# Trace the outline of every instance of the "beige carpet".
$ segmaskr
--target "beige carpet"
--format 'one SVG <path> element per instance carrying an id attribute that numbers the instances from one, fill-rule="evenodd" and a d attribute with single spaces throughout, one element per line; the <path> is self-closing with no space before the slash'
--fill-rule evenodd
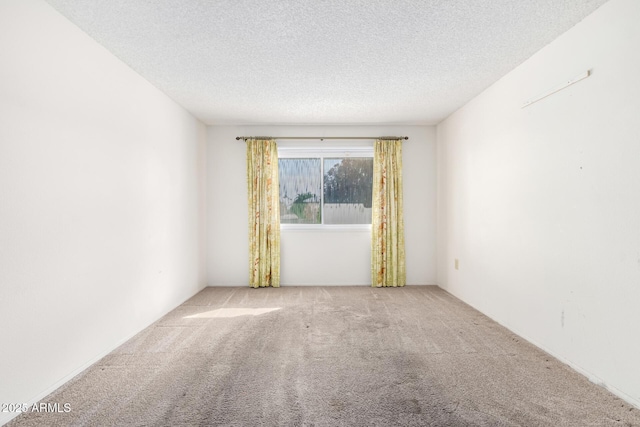
<path id="1" fill-rule="evenodd" d="M 199 425 L 260 426 L 640 426 L 639 411 L 435 286 L 380 289 L 365 287 L 284 287 L 279 289 L 207 288 L 42 401 L 70 403 L 71 413 L 25 413 L 8 424 L 12 426 L 195 426 Z"/>

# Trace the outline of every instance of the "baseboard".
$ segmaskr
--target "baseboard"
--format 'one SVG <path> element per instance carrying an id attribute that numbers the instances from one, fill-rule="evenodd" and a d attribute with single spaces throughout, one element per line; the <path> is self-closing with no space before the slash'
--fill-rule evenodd
<path id="1" fill-rule="evenodd" d="M 156 319 L 152 321 L 145 326 L 121 340 L 115 345 L 108 349 L 100 353 L 79 367 L 57 381 L 52 385 L 32 398 L 24 402 L 11 402 L 25 404 L 28 408 L 44 399 L 47 396 L 68 382 L 91 366 L 122 345 L 142 331 L 155 323 L 164 316 L 204 289 L 204 286 L 200 286 L 196 292 L 162 314 Z M 0 412 L 0 427 L 4 425 L 21 414 L 20 412 L 14 413 Z"/>
<path id="2" fill-rule="evenodd" d="M 640 409 L 640 400 L 612 386 L 598 376 L 583 368 L 562 356 L 547 348 L 516 329 L 509 326 L 495 319 L 449 290 L 443 287 L 438 285 L 438 287 L 478 311 L 505 328 L 557 359 L 588 379 L 591 382 L 606 389 L 613 394 L 622 399 L 637 409 Z"/>
<path id="3" fill-rule="evenodd" d="M 3 426 L 14 418 L 21 414 L 19 413 L 14 413 L 0 412 L 0 426 Z"/>
<path id="4" fill-rule="evenodd" d="M 350 286 L 365 287 L 371 287 L 371 284 L 353 283 L 338 283 L 328 284 L 306 283 L 281 283 L 279 287 L 296 287 L 300 286 L 309 287 L 335 287 L 342 286 L 346 287 Z M 222 287 L 226 288 L 231 287 L 250 287 L 246 285 L 214 284 L 216 285 L 207 285 L 207 287 Z M 437 285 L 433 284 L 422 284 L 412 283 L 405 286 L 429 286 L 438 287 Z"/>
<path id="5" fill-rule="evenodd" d="M 640 409 L 640 400 L 636 399 L 624 392 L 609 384 L 601 378 L 560 355 L 541 345 L 524 334 L 522 334 L 516 330 L 492 319 L 515 334 L 521 337 L 530 343 L 567 365 L 580 374 L 584 376 L 591 382 L 606 389 L 613 394 L 622 399 L 637 409 Z"/>
<path id="6" fill-rule="evenodd" d="M 88 368 L 103 358 L 108 354 L 130 339 L 146 327 L 145 327 L 120 342 L 112 348 L 101 353 L 100 354 L 65 376 L 43 391 L 34 397 L 25 402 L 19 402 L 20 404 L 24 404 L 27 408 L 31 407 L 42 400 L 47 396 L 81 373 Z M 21 412 L 13 413 L 5 413 L 0 416 L 0 427 L 21 414 Z M 5 415 L 9 415 L 7 419 L 3 419 Z M 154 320 L 149 326 L 155 322 Z"/>

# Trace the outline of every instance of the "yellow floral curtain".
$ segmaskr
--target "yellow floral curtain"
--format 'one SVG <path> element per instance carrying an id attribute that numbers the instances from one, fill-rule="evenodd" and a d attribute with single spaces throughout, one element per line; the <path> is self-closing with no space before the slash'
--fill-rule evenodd
<path id="1" fill-rule="evenodd" d="M 247 146 L 247 171 L 249 214 L 249 283 L 251 287 L 279 287 L 280 277 L 280 231 L 278 165 L 277 147 L 275 140 L 248 139 L 246 142 Z"/>
<path id="2" fill-rule="evenodd" d="M 374 146 L 373 198 L 372 213 L 372 287 L 391 287 L 404 286 L 406 282 L 402 182 L 402 140 L 383 140 L 377 139 Z"/>

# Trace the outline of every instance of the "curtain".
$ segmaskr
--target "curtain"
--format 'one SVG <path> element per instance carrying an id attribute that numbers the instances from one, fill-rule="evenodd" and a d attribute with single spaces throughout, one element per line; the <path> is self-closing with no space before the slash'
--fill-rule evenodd
<path id="1" fill-rule="evenodd" d="M 402 140 L 383 140 L 377 139 L 374 146 L 373 196 L 372 207 L 372 287 L 391 287 L 404 286 L 406 282 L 404 234 L 402 180 Z"/>
<path id="2" fill-rule="evenodd" d="M 275 140 L 248 139 L 246 142 L 247 146 L 247 168 L 249 219 L 249 285 L 255 288 L 268 286 L 279 287 L 280 275 L 280 225 L 279 204 L 278 163 L 277 147 Z"/>

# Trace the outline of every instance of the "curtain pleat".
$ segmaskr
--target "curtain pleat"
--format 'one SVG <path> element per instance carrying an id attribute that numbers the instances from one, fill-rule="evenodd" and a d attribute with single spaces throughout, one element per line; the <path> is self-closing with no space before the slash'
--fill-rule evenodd
<path id="1" fill-rule="evenodd" d="M 278 167 L 278 159 L 276 142 L 272 139 L 268 140 L 249 139 L 246 141 L 247 147 L 247 168 L 249 219 L 249 283 L 251 287 L 279 287 L 280 277 L 280 229 Z"/>
<path id="2" fill-rule="evenodd" d="M 376 140 L 374 147 L 373 195 L 372 212 L 372 251 L 371 255 L 372 281 L 372 287 L 391 287 L 404 286 L 406 282 L 402 182 L 402 140 Z"/>

